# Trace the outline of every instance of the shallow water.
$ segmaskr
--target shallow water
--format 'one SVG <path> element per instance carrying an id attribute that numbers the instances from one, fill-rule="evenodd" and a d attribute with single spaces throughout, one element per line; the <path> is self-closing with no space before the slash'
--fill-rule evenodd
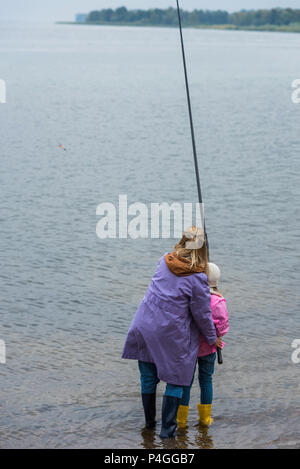
<path id="1" fill-rule="evenodd" d="M 136 362 L 119 359 L 131 319 L 153 273 L 160 254 L 172 249 L 175 240 L 99 240 L 95 235 L 97 205 L 102 202 L 117 202 L 119 194 L 128 194 L 129 202 L 193 201 L 197 200 L 178 34 L 175 29 L 124 28 L 2 23 L 0 29 L 0 77 L 7 82 L 7 103 L 0 106 L 1 171 L 0 175 L 1 241 L 0 338 L 7 343 L 7 364 L 0 365 L 1 385 L 0 447 L 4 448 L 27 447 L 57 447 L 146 448 L 158 447 L 203 448 L 240 447 L 259 448 L 300 447 L 300 364 L 293 364 L 291 342 L 300 338 L 299 301 L 299 147 L 300 106 L 291 102 L 291 82 L 299 77 L 300 35 L 275 33 L 186 30 L 185 35 L 199 157 L 212 259 L 222 267 L 222 287 L 229 304 L 231 324 L 222 366 L 217 366 L 215 377 L 214 424 L 208 431 L 197 426 L 198 385 L 193 386 L 189 428 L 174 441 L 163 444 L 156 433 L 144 432 Z M 158 400 L 159 407 L 164 389 L 160 384 Z M 59 143 L 67 147 L 67 153 L 58 148 Z"/>

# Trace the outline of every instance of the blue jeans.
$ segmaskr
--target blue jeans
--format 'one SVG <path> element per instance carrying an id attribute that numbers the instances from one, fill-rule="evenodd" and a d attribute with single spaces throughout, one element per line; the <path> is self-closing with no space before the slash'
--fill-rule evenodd
<path id="1" fill-rule="evenodd" d="M 198 376 L 199 384 L 201 392 L 200 397 L 201 404 L 211 404 L 213 400 L 213 387 L 212 376 L 213 376 L 216 357 L 216 353 L 212 353 L 212 354 L 198 358 Z M 182 401 L 187 402 L 182 405 L 189 405 L 190 397 L 191 386 L 184 390 L 182 398 Z"/>
<path id="2" fill-rule="evenodd" d="M 157 375 L 157 370 L 155 364 L 141 361 L 138 362 L 139 366 L 141 385 L 141 390 L 142 394 L 152 394 L 156 392 L 157 385 L 160 381 Z M 165 394 L 167 396 L 175 397 L 181 399 L 181 405 L 189 405 L 184 402 L 189 402 L 191 386 L 178 386 L 170 384 L 167 384 Z"/>
<path id="3" fill-rule="evenodd" d="M 213 398 L 213 387 L 212 376 L 213 376 L 216 357 L 216 352 L 209 355 L 198 358 L 198 376 L 199 384 L 201 392 L 200 396 L 201 404 L 212 404 Z"/>

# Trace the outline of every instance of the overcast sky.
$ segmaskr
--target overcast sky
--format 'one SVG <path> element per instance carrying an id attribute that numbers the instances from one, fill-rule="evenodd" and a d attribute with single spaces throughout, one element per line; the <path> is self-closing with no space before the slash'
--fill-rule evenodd
<path id="1" fill-rule="evenodd" d="M 0 20 L 52 21 L 59 20 L 73 20 L 76 13 L 111 7 L 115 8 L 123 5 L 130 9 L 137 8 L 145 9 L 153 7 L 158 7 L 163 8 L 176 5 L 176 0 L 0 0 Z M 181 0 L 181 7 L 184 9 L 221 9 L 231 11 L 237 11 L 241 9 L 272 8 L 275 7 L 283 7 L 300 8 L 300 0 L 199 0 Z"/>

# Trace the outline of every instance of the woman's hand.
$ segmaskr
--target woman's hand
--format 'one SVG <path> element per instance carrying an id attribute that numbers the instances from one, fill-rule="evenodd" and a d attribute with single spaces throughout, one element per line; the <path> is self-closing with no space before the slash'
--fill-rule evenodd
<path id="1" fill-rule="evenodd" d="M 223 344 L 222 338 L 220 337 L 218 337 L 216 343 L 214 345 L 217 347 L 222 348 Z"/>

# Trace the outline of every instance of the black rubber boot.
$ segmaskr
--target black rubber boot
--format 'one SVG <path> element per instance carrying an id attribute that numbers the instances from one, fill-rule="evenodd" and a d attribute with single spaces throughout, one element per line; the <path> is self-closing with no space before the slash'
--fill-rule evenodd
<path id="1" fill-rule="evenodd" d="M 174 397 L 163 395 L 162 414 L 162 426 L 160 436 L 162 438 L 171 438 L 176 436 L 177 420 L 177 414 L 181 399 Z"/>
<path id="2" fill-rule="evenodd" d="M 146 426 L 147 429 L 152 429 L 155 427 L 156 423 L 155 419 L 156 417 L 156 393 L 152 394 L 142 394 L 142 401 L 144 410 Z"/>

